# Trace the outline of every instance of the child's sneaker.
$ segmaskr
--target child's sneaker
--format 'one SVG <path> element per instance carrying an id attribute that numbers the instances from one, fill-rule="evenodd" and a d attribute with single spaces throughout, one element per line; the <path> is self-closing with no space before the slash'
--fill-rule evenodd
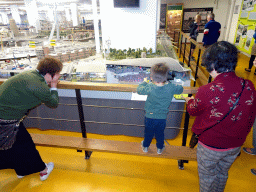
<path id="1" fill-rule="evenodd" d="M 162 153 L 165 148 L 165 146 L 161 149 L 157 148 L 157 152 L 158 154 L 162 154 Z"/>
<path id="2" fill-rule="evenodd" d="M 148 147 L 144 147 L 143 145 L 143 141 L 141 142 L 142 144 L 142 148 L 143 152 L 147 153 L 148 151 Z"/>
<path id="3" fill-rule="evenodd" d="M 21 179 L 22 178 L 25 176 L 17 175 L 17 178 Z"/>
<path id="4" fill-rule="evenodd" d="M 46 180 L 52 171 L 54 167 L 54 163 L 50 162 L 51 163 L 46 164 L 47 169 L 46 173 L 42 172 L 40 172 L 40 177 L 41 181 L 42 181 Z"/>

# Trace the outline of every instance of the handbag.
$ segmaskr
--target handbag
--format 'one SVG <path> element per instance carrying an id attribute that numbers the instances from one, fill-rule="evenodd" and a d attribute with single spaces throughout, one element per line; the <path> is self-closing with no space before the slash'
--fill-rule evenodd
<path id="1" fill-rule="evenodd" d="M 6 120 L 0 119 L 0 150 L 7 150 L 11 148 L 16 140 L 16 134 L 17 136 L 19 126 L 22 121 L 26 116 L 25 116 L 20 120 Z"/>
<path id="2" fill-rule="evenodd" d="M 244 79 L 242 90 L 238 98 L 237 98 L 235 103 L 234 103 L 232 107 L 226 115 L 219 121 L 217 123 L 206 129 L 201 133 L 199 134 L 195 134 L 193 131 L 189 145 L 190 148 L 194 148 L 197 144 L 198 142 L 199 136 L 205 132 L 206 131 L 215 126 L 225 119 L 235 107 L 239 101 L 240 98 L 245 86 L 245 81 Z"/>

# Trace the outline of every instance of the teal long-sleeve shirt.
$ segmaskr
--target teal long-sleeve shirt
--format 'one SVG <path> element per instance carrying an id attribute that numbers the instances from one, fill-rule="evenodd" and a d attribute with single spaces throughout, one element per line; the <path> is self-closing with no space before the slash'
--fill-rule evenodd
<path id="1" fill-rule="evenodd" d="M 51 108 L 57 108 L 59 101 L 58 94 L 57 90 L 50 90 L 43 76 L 39 74 L 37 70 L 30 70 L 32 71 L 27 71 L 19 74 L 13 77 L 4 82 L 0 87 L 0 119 L 10 120 L 15 119 L 19 120 L 31 109 L 43 103 L 47 106 Z"/>
<path id="2" fill-rule="evenodd" d="M 169 110 L 168 109 L 171 103 L 174 94 L 181 94 L 183 91 L 183 87 L 179 85 L 175 85 L 171 83 L 168 83 L 162 86 L 158 86 L 152 83 L 143 82 L 143 83 L 138 86 L 137 89 L 138 94 L 142 95 L 146 95 L 148 96 L 145 104 L 146 117 L 148 118 L 157 119 L 166 119 Z"/>

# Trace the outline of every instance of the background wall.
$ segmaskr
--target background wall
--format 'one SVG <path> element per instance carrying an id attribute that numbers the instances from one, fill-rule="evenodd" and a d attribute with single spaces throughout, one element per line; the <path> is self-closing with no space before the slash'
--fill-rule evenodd
<path id="1" fill-rule="evenodd" d="M 256 2 L 252 0 L 248 1 L 244 1 L 244 3 L 242 6 L 242 0 L 238 1 L 236 1 L 236 4 L 239 5 L 239 13 L 237 14 L 233 14 L 232 22 L 232 31 L 230 29 L 230 35 L 232 33 L 232 37 L 230 37 L 233 41 L 239 50 L 243 52 L 246 55 L 250 56 L 251 52 L 251 49 L 254 43 L 254 40 L 253 35 L 255 32 L 255 24 L 256 6 Z M 240 12 L 241 10 L 241 14 L 240 16 Z"/>
<path id="2" fill-rule="evenodd" d="M 102 32 L 103 46 L 106 40 L 110 40 L 111 42 L 110 48 L 123 49 L 134 48 L 141 48 L 146 47 L 147 49 L 152 48 L 154 52 L 156 48 L 156 33 L 157 29 L 156 24 L 157 24 L 158 4 L 158 0 L 140 0 L 140 8 L 114 8 L 113 0 L 100 0 L 100 5 Z"/>
<path id="3" fill-rule="evenodd" d="M 169 3 L 183 3 L 184 7 L 183 6 L 184 9 L 189 8 L 202 8 L 213 7 L 213 12 L 215 15 L 215 20 L 219 22 L 221 25 L 221 35 L 219 39 L 220 40 L 224 40 L 227 26 L 228 19 L 229 15 L 230 3 L 231 0 L 210 0 L 212 1 L 206 0 L 161 0 L 162 4 Z M 202 42 L 203 37 L 203 33 L 200 33 L 197 40 L 198 42 Z"/>
<path id="4" fill-rule="evenodd" d="M 86 21 L 87 20 L 93 20 L 93 14 L 91 13 L 80 13 L 80 18 L 79 19 L 81 23 L 82 21 L 82 17 L 84 17 Z M 101 19 L 101 15 L 102 14 L 98 13 L 98 19 Z"/>

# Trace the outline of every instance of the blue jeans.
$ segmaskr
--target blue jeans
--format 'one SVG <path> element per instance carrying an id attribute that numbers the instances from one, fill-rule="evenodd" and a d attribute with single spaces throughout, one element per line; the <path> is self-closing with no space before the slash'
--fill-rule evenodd
<path id="1" fill-rule="evenodd" d="M 239 147 L 226 151 L 220 152 L 211 150 L 202 146 L 200 143 L 198 143 L 197 152 L 198 172 L 199 174 L 200 192 L 223 192 L 228 178 L 228 172 L 230 168 L 237 156 L 240 152 L 241 147 Z"/>
<path id="2" fill-rule="evenodd" d="M 145 147 L 149 147 L 154 136 L 155 136 L 157 142 L 156 144 L 157 148 L 162 149 L 164 145 L 164 130 L 166 126 L 166 119 L 153 119 L 145 117 L 145 124 L 144 139 L 143 146 Z"/>

